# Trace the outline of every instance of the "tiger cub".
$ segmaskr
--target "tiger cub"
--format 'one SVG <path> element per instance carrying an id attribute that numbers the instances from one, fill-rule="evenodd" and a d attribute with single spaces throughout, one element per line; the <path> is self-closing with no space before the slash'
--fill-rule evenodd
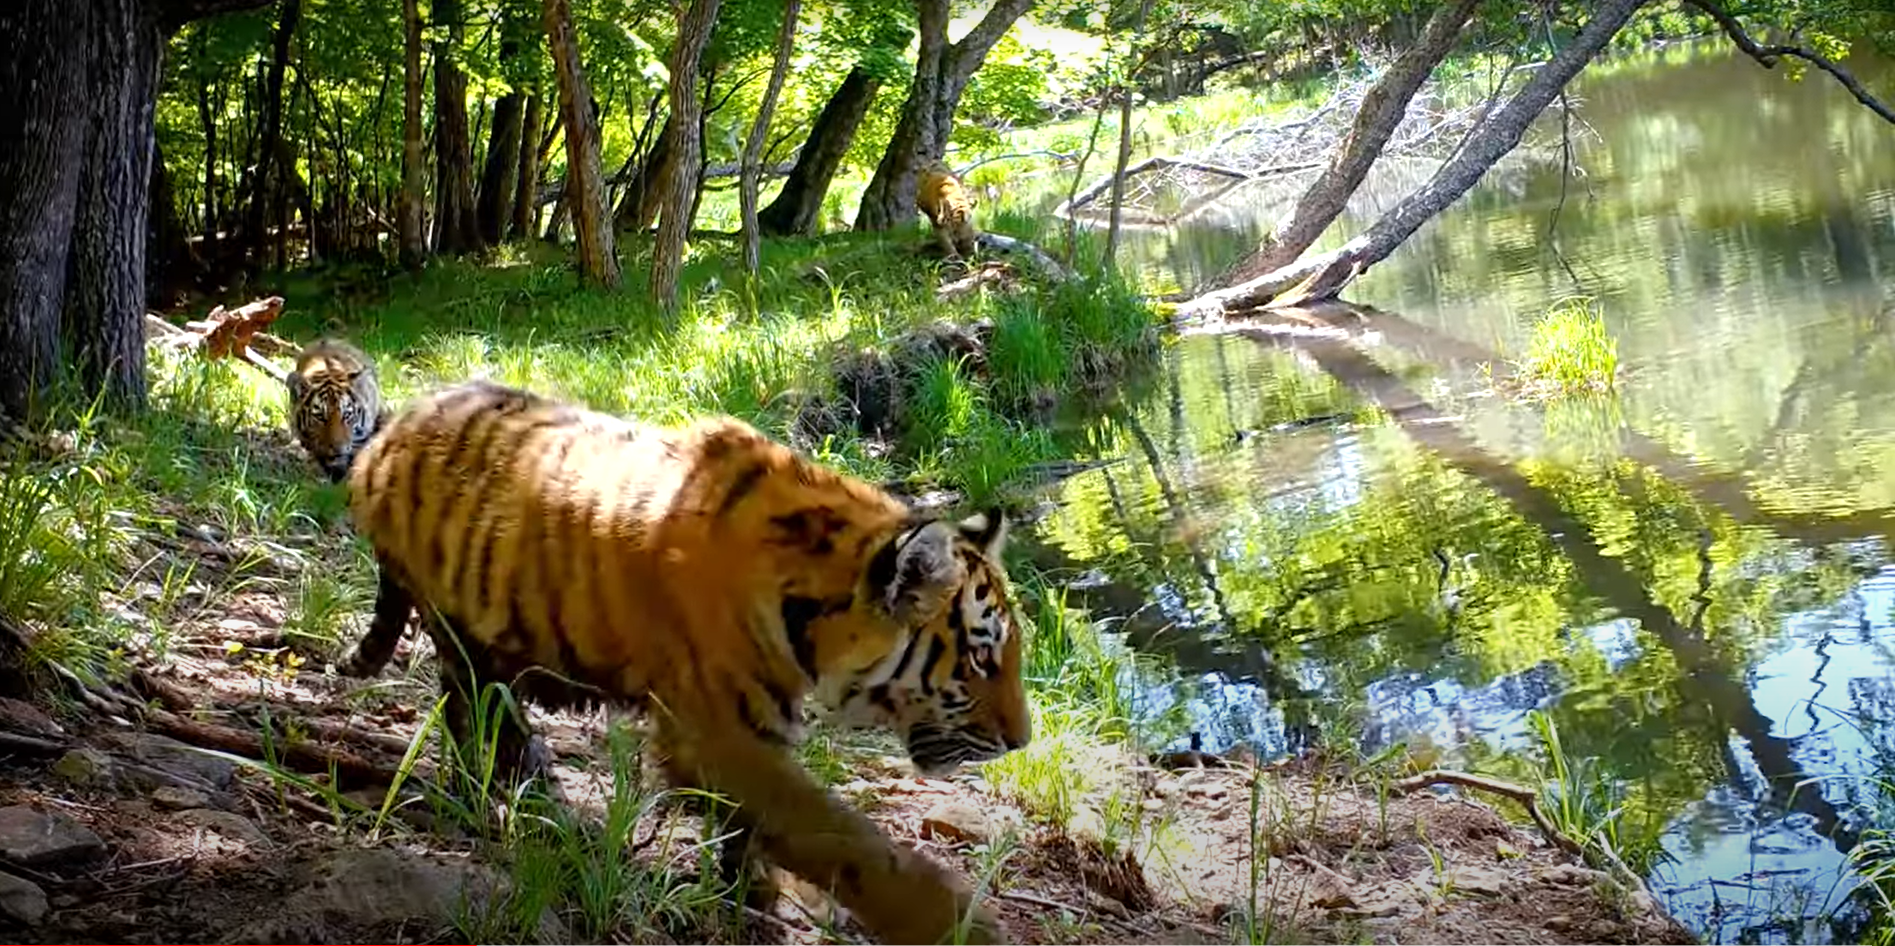
<path id="1" fill-rule="evenodd" d="M 943 161 L 936 160 L 924 169 L 917 188 L 916 206 L 930 219 L 933 235 L 949 259 L 970 257 L 974 254 L 979 232 L 972 220 L 973 196 Z"/>
<path id="2" fill-rule="evenodd" d="M 518 696 L 551 708 L 608 699 L 649 711 L 656 750 L 673 782 L 721 792 L 738 806 L 736 827 L 772 861 L 827 890 L 889 942 L 935 942 L 970 915 L 969 942 L 994 942 L 999 928 L 954 875 L 914 850 L 892 844 L 868 819 L 828 794 L 797 765 L 787 748 L 800 739 L 803 698 L 811 693 L 846 725 L 895 728 L 920 771 L 937 774 L 1027 745 L 1031 724 L 1021 676 L 1021 637 L 999 556 L 1007 525 L 997 510 L 958 523 L 916 516 L 895 496 L 814 463 L 734 418 L 704 419 L 680 428 L 646 427 L 485 380 L 451 386 L 408 404 L 364 450 L 349 475 L 352 521 L 378 557 L 379 582 L 373 620 L 344 672 L 373 674 L 385 664 L 414 609 L 428 608 L 452 730 L 464 741 L 470 733 L 470 692 L 480 681 L 509 683 Z M 542 773 L 545 762 L 522 714 L 503 727 L 498 763 L 516 776 Z"/>
<path id="3" fill-rule="evenodd" d="M 289 422 L 293 435 L 333 483 L 346 478 L 351 461 L 387 420 L 387 412 L 382 403 L 375 366 L 365 353 L 345 342 L 324 337 L 303 348 L 286 380 L 289 404 Z"/>

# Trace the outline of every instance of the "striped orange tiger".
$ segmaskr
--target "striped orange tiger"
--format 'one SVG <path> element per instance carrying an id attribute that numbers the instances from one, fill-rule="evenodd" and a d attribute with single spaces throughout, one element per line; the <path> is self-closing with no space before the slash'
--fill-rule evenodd
<path id="1" fill-rule="evenodd" d="M 1030 741 L 1029 711 L 1021 679 L 1021 638 L 999 555 L 1007 524 L 998 509 L 957 522 L 922 517 L 874 486 L 821 467 L 734 418 L 704 419 L 678 429 L 642 426 L 490 381 L 472 381 L 414 400 L 362 451 L 349 476 L 353 525 L 375 550 L 380 576 L 373 622 L 343 672 L 371 674 L 385 664 L 415 607 L 429 607 L 451 728 L 465 741 L 470 729 L 468 692 L 477 680 L 507 682 L 523 698 L 550 707 L 606 699 L 646 709 L 658 754 L 674 782 L 719 791 L 739 806 L 735 824 L 774 862 L 833 893 L 878 935 L 892 942 L 936 942 L 964 915 L 969 941 L 994 942 L 999 928 L 954 875 L 916 851 L 893 844 L 867 819 L 821 789 L 786 750 L 800 738 L 804 696 L 812 693 L 847 725 L 891 727 L 904 735 L 911 759 L 925 774 L 999 756 Z M 544 771 L 543 750 L 519 715 L 502 739 L 501 765 L 522 775 Z"/>
<path id="2" fill-rule="evenodd" d="M 387 419 L 373 362 L 363 352 L 342 340 L 321 338 L 303 349 L 285 380 L 288 390 L 289 424 L 293 435 L 331 480 L 338 482 L 345 478 L 353 458 Z"/>
<path id="3" fill-rule="evenodd" d="M 973 196 L 945 163 L 937 160 L 923 170 L 917 189 L 917 206 L 930 220 L 933 234 L 946 256 L 952 259 L 970 257 L 974 254 L 979 233 L 972 219 Z"/>

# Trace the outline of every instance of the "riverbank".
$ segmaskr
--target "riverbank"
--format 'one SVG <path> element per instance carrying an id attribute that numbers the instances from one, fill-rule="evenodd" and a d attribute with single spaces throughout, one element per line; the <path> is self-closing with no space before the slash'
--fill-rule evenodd
<path id="1" fill-rule="evenodd" d="M 638 766 L 636 747 L 599 717 L 545 716 L 571 810 L 527 800 L 502 821 L 453 802 L 457 772 L 432 766 L 435 685 L 425 640 L 405 641 L 388 678 L 365 684 L 327 671 L 359 634 L 373 588 L 369 563 L 345 530 L 342 490 L 324 483 L 286 435 L 282 390 L 263 373 L 230 363 L 161 355 L 149 415 L 124 422 L 74 408 L 29 443 L 0 482 L 0 607 L 31 639 L 16 692 L 60 693 L 42 704 L 0 703 L 9 788 L 0 794 L 1 924 L 11 941 L 269 939 L 798 942 L 857 935 L 807 889 L 766 912 L 737 907 L 703 869 L 700 826 Z M 1052 287 L 1006 273 L 998 291 L 938 299 L 941 273 L 917 254 L 917 233 L 771 243 L 753 312 L 716 243 L 696 246 L 684 280 L 692 304 L 667 328 L 630 287 L 614 295 L 580 289 L 566 265 L 516 247 L 479 263 L 445 263 L 417 277 L 348 270 L 294 275 L 280 286 L 287 313 L 274 330 L 301 343 L 334 331 L 368 350 L 394 402 L 441 382 L 482 374 L 662 422 L 714 409 L 739 414 L 831 463 L 918 497 L 942 491 L 1024 505 L 1046 466 L 1085 456 L 1051 430 L 1049 410 L 1103 410 L 1115 386 L 1149 362 L 1160 326 L 1133 294 L 1095 276 Z M 1663 939 L 1663 916 L 1631 890 L 1472 802 L 1387 794 L 1396 771 L 1313 763 L 1168 772 L 1141 745 L 1130 657 L 1050 582 L 1024 568 L 1015 575 L 1031 626 L 1027 673 L 1037 713 L 1032 746 L 949 780 L 914 780 L 885 736 L 818 731 L 802 752 L 811 769 L 902 839 L 966 871 L 1022 942 L 1274 941 L 1494 937 L 1539 942 Z M 881 384 L 884 426 L 861 430 L 866 394 Z M 143 707 L 100 697 L 106 683 L 129 687 Z"/>

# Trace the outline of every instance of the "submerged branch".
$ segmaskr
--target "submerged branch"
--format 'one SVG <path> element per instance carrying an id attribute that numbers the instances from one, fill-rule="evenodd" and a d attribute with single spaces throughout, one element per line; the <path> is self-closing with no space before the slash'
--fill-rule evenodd
<path id="1" fill-rule="evenodd" d="M 1795 44 L 1760 45 L 1750 37 L 1743 26 L 1735 17 L 1712 0 L 1682 0 L 1686 5 L 1695 7 L 1715 20 L 1735 45 L 1765 68 L 1773 68 L 1785 56 L 1802 59 L 1831 75 L 1863 105 L 1890 123 L 1895 123 L 1895 109 L 1877 99 L 1846 69 L 1815 50 Z"/>

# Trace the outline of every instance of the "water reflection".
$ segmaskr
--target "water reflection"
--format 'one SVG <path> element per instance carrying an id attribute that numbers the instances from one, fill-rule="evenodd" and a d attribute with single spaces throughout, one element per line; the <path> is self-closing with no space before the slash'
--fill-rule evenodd
<path id="1" fill-rule="evenodd" d="M 1608 64 L 1575 90 L 1597 135 L 1581 144 L 1587 185 L 1568 194 L 1556 241 L 1586 292 L 1599 297 L 1629 372 L 1618 399 L 1531 407 L 1487 397 L 1485 375 L 1523 348 L 1530 321 L 1575 286 L 1548 248 L 1547 219 L 1560 194 L 1556 170 L 1523 166 L 1477 190 L 1359 283 L 1354 294 L 1377 308 L 1318 311 L 1332 337 L 1274 332 L 1266 324 L 1180 340 L 1164 380 L 1087 435 L 1126 462 L 1072 479 L 1038 532 L 1040 564 L 1085 579 L 1075 594 L 1102 613 L 1122 616 L 1133 647 L 1170 656 L 1197 686 L 1180 685 L 1208 741 L 1288 750 L 1312 719 L 1345 717 L 1370 749 L 1404 742 L 1416 753 L 1497 772 L 1523 771 L 1530 709 L 1548 713 L 1572 757 L 1592 757 L 1624 790 L 1628 840 L 1671 855 L 1652 880 L 1673 910 L 1713 941 L 1822 941 L 1856 934 L 1843 855 L 1857 842 L 1866 783 L 1895 720 L 1895 569 L 1884 541 L 1895 521 L 1895 293 L 1895 133 L 1825 82 L 1792 82 L 1728 56 L 1677 48 Z M 1173 234 L 1135 234 L 1147 265 L 1166 267 L 1182 284 L 1229 263 L 1263 225 L 1257 217 Z M 1858 63 L 1871 82 L 1890 70 Z"/>

